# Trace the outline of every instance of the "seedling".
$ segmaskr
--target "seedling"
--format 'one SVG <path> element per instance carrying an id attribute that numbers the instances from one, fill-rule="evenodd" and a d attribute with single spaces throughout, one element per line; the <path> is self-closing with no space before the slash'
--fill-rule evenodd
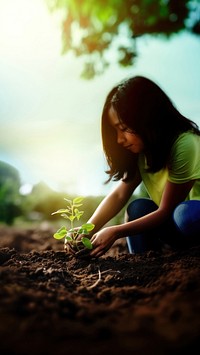
<path id="1" fill-rule="evenodd" d="M 59 240 L 64 238 L 64 249 L 67 249 L 67 242 L 74 250 L 78 251 L 84 248 L 92 250 L 93 246 L 89 238 L 85 236 L 89 235 L 89 232 L 92 231 L 95 225 L 91 223 L 82 224 L 80 228 L 74 228 L 74 221 L 80 219 L 84 212 L 77 209 L 82 205 L 83 197 L 77 197 L 72 200 L 64 198 L 64 199 L 68 204 L 66 209 L 60 209 L 52 213 L 51 215 L 59 214 L 65 219 L 70 220 L 70 227 L 68 230 L 64 225 L 54 233 L 53 237 Z M 80 238 L 77 238 L 81 235 L 84 235 Z"/>

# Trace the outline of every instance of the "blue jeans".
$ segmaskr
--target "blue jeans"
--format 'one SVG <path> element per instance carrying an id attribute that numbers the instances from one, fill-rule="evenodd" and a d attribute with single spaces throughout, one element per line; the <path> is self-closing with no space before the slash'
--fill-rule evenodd
<path id="1" fill-rule="evenodd" d="M 129 252 L 135 254 L 142 253 L 149 250 L 161 250 L 163 244 L 165 243 L 176 248 L 195 245 L 200 243 L 200 200 L 191 200 L 180 203 L 175 209 L 171 217 L 164 223 L 159 226 L 144 233 L 132 236 L 126 236 L 127 244 Z M 125 221 L 131 221 L 146 215 L 158 209 L 158 207 L 151 199 L 145 198 L 140 198 L 131 202 L 128 207 L 126 213 Z"/>

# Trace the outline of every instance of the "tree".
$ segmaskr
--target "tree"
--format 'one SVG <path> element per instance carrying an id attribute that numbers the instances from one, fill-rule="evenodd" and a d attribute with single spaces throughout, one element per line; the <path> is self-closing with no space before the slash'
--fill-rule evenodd
<path id="1" fill-rule="evenodd" d="M 102 73 L 109 64 L 111 51 L 115 53 L 116 61 L 122 66 L 128 66 L 133 65 L 137 54 L 136 42 L 137 38 L 146 34 L 155 35 L 160 34 L 168 38 L 173 34 L 185 30 L 198 34 L 200 34 L 200 0 L 46 0 L 50 11 L 56 11 L 60 10 L 64 15 L 62 25 L 63 53 L 67 53 L 70 49 L 75 55 L 84 57 L 84 68 L 82 76 L 87 79 L 92 78 L 96 75 Z"/>
<path id="2" fill-rule="evenodd" d="M 16 216 L 19 216 L 21 213 L 21 197 L 19 192 L 20 186 L 20 178 L 18 170 L 12 166 L 0 160 L 0 220 L 8 224 L 12 224 Z"/>

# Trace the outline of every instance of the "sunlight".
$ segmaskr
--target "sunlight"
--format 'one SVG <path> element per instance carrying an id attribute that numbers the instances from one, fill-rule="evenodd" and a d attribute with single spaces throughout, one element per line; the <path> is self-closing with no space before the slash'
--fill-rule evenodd
<path id="1" fill-rule="evenodd" d="M 57 24 L 57 34 L 56 31 L 56 25 L 55 16 L 50 16 L 44 2 L 40 0 L 29 1 L 25 0 L 16 0 L 14 5 L 12 0 L 8 0 L 0 3 L 0 38 L 1 50 L 10 55 L 12 59 L 15 55 L 15 60 L 19 60 L 26 55 L 30 56 L 36 54 L 35 52 L 36 48 L 39 49 L 40 53 L 44 53 L 51 44 L 51 53 L 55 56 L 61 45 L 58 40 L 60 36 L 59 28 Z M 55 52 L 54 55 L 52 50 L 52 45 L 54 46 Z M 45 41 L 46 43 L 44 48 Z"/>
<path id="2" fill-rule="evenodd" d="M 123 69 L 113 64 L 105 74 L 88 81 L 80 79 L 82 69 L 83 58 L 77 58 L 70 52 L 66 55 L 61 54 L 62 49 L 61 16 L 60 12 L 50 13 L 44 0 L 0 0 L 0 75 L 1 79 L 0 94 L 1 103 L 0 110 L 0 160 L 4 160 L 13 165 L 18 169 L 22 177 L 23 184 L 34 184 L 41 180 L 58 190 L 69 190 L 76 194 L 101 194 L 109 189 L 102 184 L 106 179 L 100 135 L 100 122 L 102 109 L 106 95 L 113 86 L 124 78 L 136 74 L 146 75 L 157 81 L 169 94 L 185 114 L 199 121 L 199 94 L 200 90 L 198 58 L 200 54 L 199 39 L 194 36 L 183 34 L 174 37 L 167 42 L 157 38 L 142 38 L 138 45 L 140 54 L 134 67 Z M 73 40 L 78 41 L 78 29 Z"/>

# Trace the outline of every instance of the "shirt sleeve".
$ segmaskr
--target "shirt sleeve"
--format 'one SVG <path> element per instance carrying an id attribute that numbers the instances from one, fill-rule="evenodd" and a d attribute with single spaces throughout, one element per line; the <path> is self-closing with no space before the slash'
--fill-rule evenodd
<path id="1" fill-rule="evenodd" d="M 182 183 L 187 182 L 193 179 L 199 178 L 199 140 L 195 139 L 195 135 L 191 133 L 186 133 L 178 137 L 173 146 L 171 151 L 169 165 L 169 175 L 168 180 L 172 182 L 178 183 Z"/>

